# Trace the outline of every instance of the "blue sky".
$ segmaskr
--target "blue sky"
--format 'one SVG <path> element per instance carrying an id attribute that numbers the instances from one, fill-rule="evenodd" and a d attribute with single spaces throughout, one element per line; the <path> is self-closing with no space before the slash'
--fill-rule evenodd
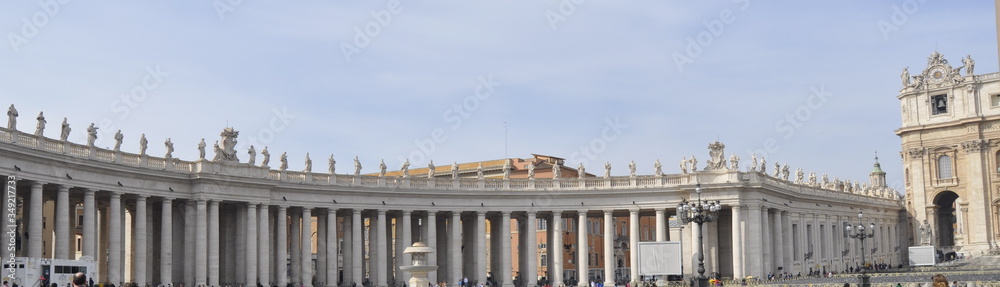
<path id="1" fill-rule="evenodd" d="M 654 159 L 662 160 L 665 172 L 676 173 L 679 159 L 695 154 L 704 165 L 708 143 L 718 139 L 748 165 L 751 152 L 766 153 L 767 160 L 843 179 L 866 181 L 876 149 L 892 185 L 901 186 L 900 141 L 893 131 L 900 126 L 898 94 L 903 66 L 915 74 L 924 69 L 927 56 L 936 49 L 956 66 L 967 53 L 977 61 L 976 74 L 999 70 L 993 1 L 646 1 L 445 1 L 194 1 L 190 3 L 127 1 L 107 3 L 49 1 L 12 1 L 0 9 L 0 29 L 7 40 L 0 50 L 0 105 L 15 104 L 20 113 L 19 130 L 33 132 L 38 111 L 44 111 L 49 123 L 46 136 L 58 138 L 58 125 L 65 116 L 73 128 L 70 140 L 84 144 L 86 126 L 93 122 L 102 127 L 98 145 L 111 147 L 116 129 L 125 134 L 124 150 L 137 153 L 139 135 L 145 133 L 150 142 L 148 153 L 162 156 L 166 137 L 176 144 L 175 157 L 194 160 L 201 137 L 211 145 L 226 125 L 239 129 L 241 145 L 269 146 L 274 167 L 281 152 L 288 152 L 290 169 L 301 170 L 306 151 L 322 173 L 331 152 L 338 160 L 339 173 L 350 171 L 350 159 L 359 155 L 367 172 L 375 171 L 382 157 L 394 169 L 408 156 L 418 168 L 431 158 L 438 164 L 546 154 L 567 158 L 572 167 L 583 161 L 592 171 L 611 161 L 614 175 L 626 175 L 628 161 L 636 160 L 640 174 L 652 174 Z"/>

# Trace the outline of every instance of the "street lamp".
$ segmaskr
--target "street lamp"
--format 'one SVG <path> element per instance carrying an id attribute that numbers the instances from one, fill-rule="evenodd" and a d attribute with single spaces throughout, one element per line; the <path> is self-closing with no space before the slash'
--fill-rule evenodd
<path id="1" fill-rule="evenodd" d="M 719 201 L 703 201 L 701 198 L 701 187 L 698 183 L 695 190 L 698 196 L 697 202 L 688 202 L 686 199 L 679 203 L 677 209 L 677 215 L 683 224 L 693 222 L 698 225 L 698 239 L 700 244 L 698 252 L 698 260 L 699 260 L 697 272 L 699 274 L 696 279 L 697 284 L 696 287 L 704 287 L 708 286 L 708 279 L 704 274 L 705 270 L 704 265 L 704 253 L 703 232 L 702 227 L 703 223 L 707 223 L 712 222 L 718 219 L 718 214 L 722 207 Z"/>
<path id="2" fill-rule="evenodd" d="M 865 226 L 863 222 L 863 211 L 859 211 L 858 218 L 858 225 L 852 229 L 851 225 L 846 226 L 846 230 L 851 238 L 854 238 L 860 240 L 860 249 L 862 262 L 860 280 L 860 287 L 870 287 L 870 278 L 867 272 L 866 260 L 864 256 L 865 250 L 864 239 L 873 238 L 875 234 L 875 227 L 874 223 L 870 223 L 868 227 L 868 232 L 865 231 Z"/>

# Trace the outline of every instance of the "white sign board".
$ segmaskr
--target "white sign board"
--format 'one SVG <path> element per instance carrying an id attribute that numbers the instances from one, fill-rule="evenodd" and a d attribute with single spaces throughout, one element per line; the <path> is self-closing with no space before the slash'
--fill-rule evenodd
<path id="1" fill-rule="evenodd" d="M 935 251 L 934 246 L 910 246 L 909 249 L 909 266 L 933 266 L 935 263 L 936 254 Z"/>
<path id="2" fill-rule="evenodd" d="M 638 247 L 638 270 L 640 275 L 682 275 L 682 255 L 681 242 L 670 241 L 666 242 L 639 242 Z"/>

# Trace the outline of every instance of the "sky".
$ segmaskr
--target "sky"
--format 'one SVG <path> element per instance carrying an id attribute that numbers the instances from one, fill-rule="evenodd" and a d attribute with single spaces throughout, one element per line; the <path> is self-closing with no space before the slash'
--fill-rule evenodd
<path id="1" fill-rule="evenodd" d="M 210 147 L 225 126 L 239 130 L 240 160 L 247 161 L 246 147 L 268 148 L 275 168 L 279 154 L 287 151 L 290 170 L 302 170 L 307 151 L 315 164 L 314 172 L 326 172 L 326 160 L 332 153 L 338 162 L 338 173 L 351 173 L 351 158 L 358 156 L 367 172 L 376 172 L 380 158 L 393 170 L 409 159 L 414 167 L 476 161 L 543 154 L 565 158 L 571 168 L 581 163 L 596 171 L 609 161 L 614 175 L 628 175 L 628 162 L 636 161 L 639 174 L 653 174 L 653 162 L 660 159 L 666 173 L 680 173 L 679 160 L 695 155 L 702 169 L 708 157 L 707 144 L 717 140 L 726 145 L 726 155 L 737 153 L 745 170 L 753 153 L 766 158 L 770 170 L 774 161 L 837 178 L 867 182 L 876 151 L 891 185 L 902 191 L 900 141 L 894 132 L 901 124 L 898 96 L 903 67 L 918 75 L 931 52 L 938 51 L 956 67 L 967 54 L 976 60 L 976 74 L 998 72 L 994 1 L 596 1 L 592 0 L 494 1 L 280 1 L 223 0 L 209 1 L 117 1 L 110 3 L 46 0 L 7 2 L 0 11 L 0 29 L 6 41 L 0 47 L 0 106 L 16 105 L 19 130 L 33 133 L 40 110 L 48 120 L 45 136 L 57 139 L 63 117 L 72 125 L 71 142 L 86 143 L 86 127 L 93 122 L 99 129 L 98 146 L 111 147 L 116 130 L 124 133 L 123 151 L 137 153 L 140 133 L 149 138 L 149 155 L 163 156 L 167 137 L 175 144 L 174 157 L 189 160 L 198 158 L 197 144 L 203 137 Z"/>

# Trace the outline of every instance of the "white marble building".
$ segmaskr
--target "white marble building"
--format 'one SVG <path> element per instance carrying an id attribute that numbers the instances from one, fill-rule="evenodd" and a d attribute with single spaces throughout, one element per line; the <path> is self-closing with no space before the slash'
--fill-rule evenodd
<path id="1" fill-rule="evenodd" d="M 865 256 L 872 262 L 899 264 L 911 235 L 899 194 L 885 186 L 884 174 L 876 164 L 870 185 L 808 177 L 802 171 L 790 176 L 787 167 L 775 176 L 758 167 L 754 158 L 751 169 L 739 170 L 738 160 L 726 162 L 722 143 L 712 143 L 707 166 L 676 174 L 633 175 L 591 178 L 533 179 L 390 177 L 289 171 L 282 162 L 279 169 L 238 160 L 234 148 L 238 132 L 226 128 L 212 159 L 185 160 L 147 155 L 143 145 L 139 154 L 98 148 L 91 143 L 84 145 L 17 131 L 14 123 L 0 129 L 0 174 L 8 175 L 14 185 L 4 197 L 22 203 L 9 218 L 18 218 L 16 256 L 42 257 L 42 241 L 54 241 L 54 258 L 70 258 L 79 243 L 84 255 L 99 259 L 99 282 L 157 284 L 166 282 L 213 286 L 243 283 L 325 285 L 360 283 L 367 277 L 378 287 L 408 278 L 397 266 L 410 264 L 403 248 L 418 240 L 437 250 L 427 263 L 441 267 L 430 275 L 430 281 L 452 283 L 465 276 L 472 282 L 484 280 L 491 271 L 503 286 L 513 286 L 512 275 L 517 272 L 533 287 L 541 275 L 560 283 L 565 259 L 559 251 L 540 262 L 536 243 L 512 246 L 509 235 L 487 241 L 486 222 L 517 222 L 513 224 L 491 224 L 490 234 L 510 234 L 514 225 L 521 242 L 563 242 L 563 236 L 585 237 L 584 232 L 564 233 L 559 224 L 546 224 L 553 229 L 543 238 L 535 238 L 537 219 L 553 222 L 574 218 L 583 226 L 588 217 L 605 217 L 603 250 L 613 253 L 610 223 L 612 217 L 629 217 L 631 231 L 638 230 L 639 216 L 656 216 L 655 240 L 683 241 L 685 271 L 689 276 L 694 270 L 697 235 L 691 226 L 669 227 L 668 220 L 682 200 L 693 199 L 695 185 L 700 182 L 705 199 L 722 201 L 723 209 L 719 221 L 705 225 L 707 270 L 728 277 L 762 276 L 779 272 L 805 273 L 812 269 L 838 272 L 861 263 L 861 249 L 843 233 L 843 225 L 856 219 L 860 210 L 877 225 L 877 234 Z M 604 280 L 613 280 L 614 254 L 603 256 Z M 53 234 L 42 233 L 43 214 L 55 214 Z M 519 248 L 518 264 L 526 270 L 512 270 L 512 248 Z M 73 206 L 83 206 L 82 217 L 70 216 Z M 312 255 L 310 239 L 314 232 L 318 252 Z M 301 222 L 316 217 L 318 229 Z M 587 252 L 578 252 L 577 262 L 587 262 Z M 636 248 L 631 248 L 631 267 L 637 263 Z M 550 274 L 538 274 L 539 264 L 545 264 Z M 573 248 L 588 250 L 586 238 Z M 577 264 L 578 274 L 586 274 L 587 265 Z M 47 202 L 54 202 L 54 210 L 44 210 Z M 631 278 L 638 278 L 637 268 L 631 268 Z M 375 228 L 362 228 L 367 221 Z M 635 247 L 638 236 L 629 239 Z M 11 240 L 5 232 L 3 242 Z"/>

